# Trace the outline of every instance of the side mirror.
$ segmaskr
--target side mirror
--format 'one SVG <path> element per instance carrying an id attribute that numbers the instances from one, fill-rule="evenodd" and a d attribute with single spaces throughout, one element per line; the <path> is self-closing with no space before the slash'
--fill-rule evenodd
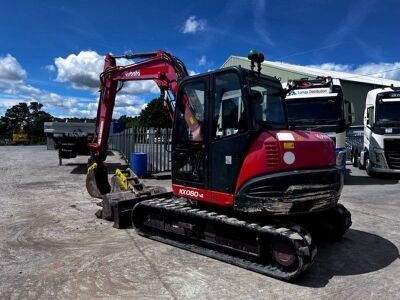
<path id="1" fill-rule="evenodd" d="M 374 123 L 374 107 L 372 106 L 367 108 L 366 121 L 366 125 L 370 127 L 372 127 Z"/>
<path id="2" fill-rule="evenodd" d="M 352 125 L 354 123 L 355 119 L 354 105 L 350 101 L 346 100 L 344 102 L 344 111 L 346 123 L 347 127 L 348 126 Z"/>

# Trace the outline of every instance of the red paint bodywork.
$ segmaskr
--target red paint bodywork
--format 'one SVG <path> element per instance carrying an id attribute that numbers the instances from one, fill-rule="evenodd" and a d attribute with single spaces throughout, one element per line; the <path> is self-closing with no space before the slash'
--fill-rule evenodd
<path id="1" fill-rule="evenodd" d="M 237 193 L 243 184 L 249 180 L 258 176 L 266 175 L 285 171 L 311 169 L 325 168 L 330 166 L 334 166 L 336 161 L 335 146 L 332 141 L 327 135 L 317 132 L 303 131 L 275 130 L 261 133 L 252 144 L 245 156 L 238 178 L 236 185 L 235 193 Z M 204 189 L 173 184 L 172 186 L 174 196 L 183 197 L 214 204 L 221 206 L 233 206 L 234 194 L 225 193 Z M 291 164 L 284 163 L 283 156 L 286 151 L 291 151 L 295 156 L 295 161 Z M 268 162 L 270 149 L 265 145 L 275 145 L 277 151 L 274 151 L 274 159 L 273 163 Z M 287 133 L 293 135 L 293 140 L 279 139 L 278 133 Z M 285 142 L 291 144 L 286 146 L 285 150 Z"/>
<path id="2" fill-rule="evenodd" d="M 263 132 L 259 136 L 253 143 L 246 154 L 237 180 L 235 192 L 239 190 L 242 185 L 250 179 L 255 177 L 284 171 L 310 169 L 332 166 L 335 165 L 336 160 L 335 147 L 331 139 L 326 135 L 322 133 L 306 131 L 297 131 L 282 130 L 278 131 Z M 268 153 L 265 144 L 276 144 L 278 155 L 277 163 L 271 164 L 267 161 Z M 284 163 L 283 156 L 286 151 L 292 152 L 295 157 L 295 161 L 291 164 Z M 293 136 L 293 140 L 283 139 L 278 139 L 278 133 L 289 133 Z M 293 148 L 285 149 L 285 143 L 292 144 Z"/>
<path id="3" fill-rule="evenodd" d="M 173 194 L 178 197 L 184 197 L 204 202 L 215 204 L 221 206 L 233 206 L 233 195 L 228 193 L 224 193 L 215 191 L 192 187 L 179 185 L 175 184 L 172 184 Z"/>

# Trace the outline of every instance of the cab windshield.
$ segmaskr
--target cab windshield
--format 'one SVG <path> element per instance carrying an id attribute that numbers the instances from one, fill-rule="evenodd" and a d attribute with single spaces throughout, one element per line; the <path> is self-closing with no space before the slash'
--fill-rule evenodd
<path id="1" fill-rule="evenodd" d="M 304 124 L 325 124 L 323 123 L 331 124 L 336 123 L 342 119 L 342 113 L 340 105 L 340 102 L 338 98 L 324 97 L 317 98 L 311 98 L 289 99 L 286 100 L 286 103 L 288 118 L 290 122 L 293 122 L 299 125 Z"/>
<path id="2" fill-rule="evenodd" d="M 266 82 L 260 81 L 249 81 L 251 93 L 250 98 L 250 106 L 252 110 L 253 116 L 257 125 L 264 128 L 273 129 L 286 129 L 287 127 L 286 115 L 283 102 L 281 96 L 281 90 L 275 87 L 271 87 L 271 85 Z"/>
<path id="3" fill-rule="evenodd" d="M 396 121 L 400 121 L 400 99 L 399 97 L 399 101 L 380 101 L 378 108 L 377 117 L 377 121 L 385 122 Z"/>

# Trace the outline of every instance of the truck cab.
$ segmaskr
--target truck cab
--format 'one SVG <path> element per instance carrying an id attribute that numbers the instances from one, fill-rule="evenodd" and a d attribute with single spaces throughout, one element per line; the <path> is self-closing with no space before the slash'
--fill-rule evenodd
<path id="1" fill-rule="evenodd" d="M 354 110 L 351 103 L 344 99 L 343 92 L 339 79 L 333 79 L 329 77 L 319 77 L 312 79 L 291 80 L 287 83 L 286 92 L 287 90 L 286 103 L 289 125 L 299 130 L 309 130 L 323 132 L 329 136 L 335 144 L 336 152 L 336 163 L 344 170 L 346 161 L 346 149 L 345 145 L 346 135 L 346 128 L 350 126 L 354 119 Z"/>
<path id="2" fill-rule="evenodd" d="M 366 100 L 366 105 L 364 113 L 364 136 L 363 149 L 360 154 L 360 165 L 365 168 L 369 175 L 376 173 L 396 173 L 400 174 L 400 88 L 393 88 L 375 89 L 368 92 Z"/>

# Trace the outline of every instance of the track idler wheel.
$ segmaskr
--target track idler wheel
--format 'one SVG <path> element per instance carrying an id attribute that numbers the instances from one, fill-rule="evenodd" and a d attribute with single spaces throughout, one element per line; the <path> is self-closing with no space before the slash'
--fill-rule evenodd
<path id="1" fill-rule="evenodd" d="M 341 204 L 337 204 L 335 207 L 329 210 L 321 215 L 318 222 L 320 224 L 316 224 L 313 226 L 318 226 L 319 229 L 317 229 L 320 233 L 321 237 L 330 240 L 340 240 L 341 238 L 346 232 L 352 224 L 351 215 L 349 211 Z"/>
<path id="2" fill-rule="evenodd" d="M 89 165 L 86 180 L 86 187 L 89 194 L 93 197 L 102 199 L 103 195 L 108 193 L 111 191 L 111 187 L 108 181 L 108 169 L 104 163 L 93 163 Z"/>
<path id="3" fill-rule="evenodd" d="M 275 261 L 275 262 L 284 267 L 288 267 L 292 265 L 296 262 L 296 254 L 291 244 L 286 243 L 282 241 L 277 241 L 272 244 L 272 257 Z"/>

